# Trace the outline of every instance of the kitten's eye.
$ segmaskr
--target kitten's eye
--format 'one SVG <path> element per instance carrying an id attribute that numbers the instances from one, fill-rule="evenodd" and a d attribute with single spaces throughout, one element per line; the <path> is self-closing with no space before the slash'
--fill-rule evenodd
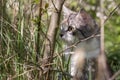
<path id="1" fill-rule="evenodd" d="M 69 26 L 68 29 L 68 31 L 71 31 L 75 29 L 71 26 Z"/>

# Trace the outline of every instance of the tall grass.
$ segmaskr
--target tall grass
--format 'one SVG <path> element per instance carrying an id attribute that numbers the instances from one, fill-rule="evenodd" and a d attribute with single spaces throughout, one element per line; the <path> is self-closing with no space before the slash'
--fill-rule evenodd
<path id="1" fill-rule="evenodd" d="M 43 19 L 41 23 L 40 38 L 40 44 L 36 44 L 37 40 L 37 23 L 39 19 L 38 18 L 39 15 L 38 14 L 39 11 L 38 2 L 33 2 L 36 0 L 25 0 L 27 1 L 21 0 L 17 1 L 17 0 L 10 2 L 10 0 L 6 1 L 4 0 L 4 1 L 2 0 L 2 4 L 4 5 L 0 10 L 2 13 L 0 19 L 0 80 L 38 80 L 39 78 L 39 73 L 41 70 L 42 66 L 42 62 L 44 47 L 44 41 L 46 37 L 46 33 L 48 28 L 48 24 L 45 23 L 49 23 L 49 19 L 50 17 L 48 15 L 47 10 L 44 11 L 42 15 L 42 19 Z M 53 64 L 52 62 L 51 64 L 53 65 L 54 69 L 52 70 L 53 72 L 54 79 L 57 80 L 58 76 L 62 75 L 62 71 L 67 71 L 62 67 L 65 67 L 64 62 L 65 64 L 65 62 L 61 55 L 63 53 L 59 53 L 59 50 L 60 52 L 62 48 L 61 48 L 62 46 L 59 40 L 58 41 L 59 35 L 57 35 L 56 40 L 57 43 L 56 44 L 55 52 L 58 56 L 54 58 Z M 40 56 L 36 55 L 36 45 L 40 45 L 40 53 L 39 55 Z M 39 58 L 38 63 L 36 60 L 36 56 L 40 57 Z M 66 76 L 63 78 L 67 80 Z M 9 7 L 6 7 L 7 6 Z"/>

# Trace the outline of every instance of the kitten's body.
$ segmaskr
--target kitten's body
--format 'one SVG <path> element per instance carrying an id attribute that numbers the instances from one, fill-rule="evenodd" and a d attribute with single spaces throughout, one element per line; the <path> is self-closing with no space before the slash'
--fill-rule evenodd
<path id="1" fill-rule="evenodd" d="M 87 80 L 85 78 L 86 76 L 83 76 L 87 74 L 89 73 L 88 72 L 85 74 L 82 73 L 85 68 L 91 67 L 91 65 L 87 64 L 89 66 L 86 67 L 85 63 L 87 62 L 85 61 L 96 60 L 100 52 L 100 45 L 99 38 L 97 37 L 94 38 L 92 38 L 84 41 L 78 44 L 72 49 L 72 53 L 71 52 L 69 49 L 67 52 L 67 57 L 69 52 L 70 53 L 72 54 L 71 56 L 71 64 L 70 65 L 71 69 L 70 72 L 71 70 L 71 75 L 74 76 L 79 79 L 74 79 L 77 80 L 81 79 L 79 78 L 82 76 L 83 79 L 81 80 Z M 93 63 L 94 61 L 91 62 L 94 64 L 95 64 L 97 63 Z M 87 76 L 88 79 L 88 75 Z M 69 48 L 69 45 L 68 46 Z M 95 73 L 95 70 L 94 71 Z"/>
<path id="2" fill-rule="evenodd" d="M 100 78 L 96 78 L 94 77 L 98 75 L 97 73 L 98 70 L 97 69 L 99 68 L 97 64 L 97 60 L 100 54 L 100 36 L 95 36 L 93 37 L 90 36 L 95 35 L 99 35 L 100 31 L 100 30 L 96 23 L 89 14 L 88 14 L 83 10 L 82 9 L 79 13 L 73 12 L 69 10 L 64 7 L 64 9 L 66 12 L 64 15 L 64 20 L 62 22 L 61 30 L 61 34 L 60 34 L 63 40 L 64 40 L 68 47 L 81 40 L 83 40 L 82 42 L 78 43 L 72 50 L 71 61 L 70 69 L 72 77 L 73 76 L 72 80 L 88 80 L 88 73 L 91 72 L 93 76 L 92 75 L 92 80 L 106 80 L 107 79 L 102 78 L 103 77 L 105 77 L 103 76 L 105 75 L 101 76 L 101 79 Z M 69 50 L 65 51 L 70 54 L 71 52 L 70 48 Z M 92 38 L 87 39 L 88 37 L 90 37 Z M 85 40 L 83 39 L 86 39 L 87 40 Z M 96 73 L 97 75 L 95 75 Z"/>

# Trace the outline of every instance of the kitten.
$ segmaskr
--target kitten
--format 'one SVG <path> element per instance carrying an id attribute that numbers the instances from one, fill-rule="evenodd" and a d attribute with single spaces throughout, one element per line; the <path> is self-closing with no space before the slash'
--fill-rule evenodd
<path id="1" fill-rule="evenodd" d="M 81 40 L 83 40 L 85 41 L 83 41 L 79 43 L 71 50 L 70 49 L 66 51 L 65 51 L 67 55 L 71 53 L 72 50 L 73 52 L 71 55 L 71 57 L 70 72 L 73 77 L 72 80 L 88 80 L 89 76 L 89 71 L 92 75 L 92 80 L 106 80 L 103 75 L 100 79 L 94 77 L 98 75 L 98 74 L 96 75 L 98 69 L 97 58 L 99 57 L 100 53 L 100 36 L 96 36 L 100 34 L 100 29 L 97 25 L 93 18 L 83 9 L 82 9 L 78 12 L 76 12 L 72 11 L 64 6 L 63 5 L 64 18 L 61 24 L 61 26 L 60 35 L 62 39 L 65 43 L 66 48 L 67 48 L 77 42 Z M 92 38 L 87 39 L 88 37 L 90 37 Z M 94 37 L 93 37 L 90 36 L 95 35 Z"/>

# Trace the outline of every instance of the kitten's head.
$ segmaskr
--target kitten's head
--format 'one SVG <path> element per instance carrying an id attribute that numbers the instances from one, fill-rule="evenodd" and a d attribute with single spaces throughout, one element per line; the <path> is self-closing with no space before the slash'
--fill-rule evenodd
<path id="1" fill-rule="evenodd" d="M 95 31 L 95 29 L 97 26 L 95 22 L 89 14 L 87 14 L 87 12 L 83 9 L 82 9 L 78 12 L 74 12 L 64 6 L 63 7 L 63 13 L 64 17 L 63 15 L 64 18 L 61 24 L 61 26 L 60 35 L 63 40 L 68 43 L 74 43 L 76 39 L 83 39 L 88 37 L 92 35 Z"/>

